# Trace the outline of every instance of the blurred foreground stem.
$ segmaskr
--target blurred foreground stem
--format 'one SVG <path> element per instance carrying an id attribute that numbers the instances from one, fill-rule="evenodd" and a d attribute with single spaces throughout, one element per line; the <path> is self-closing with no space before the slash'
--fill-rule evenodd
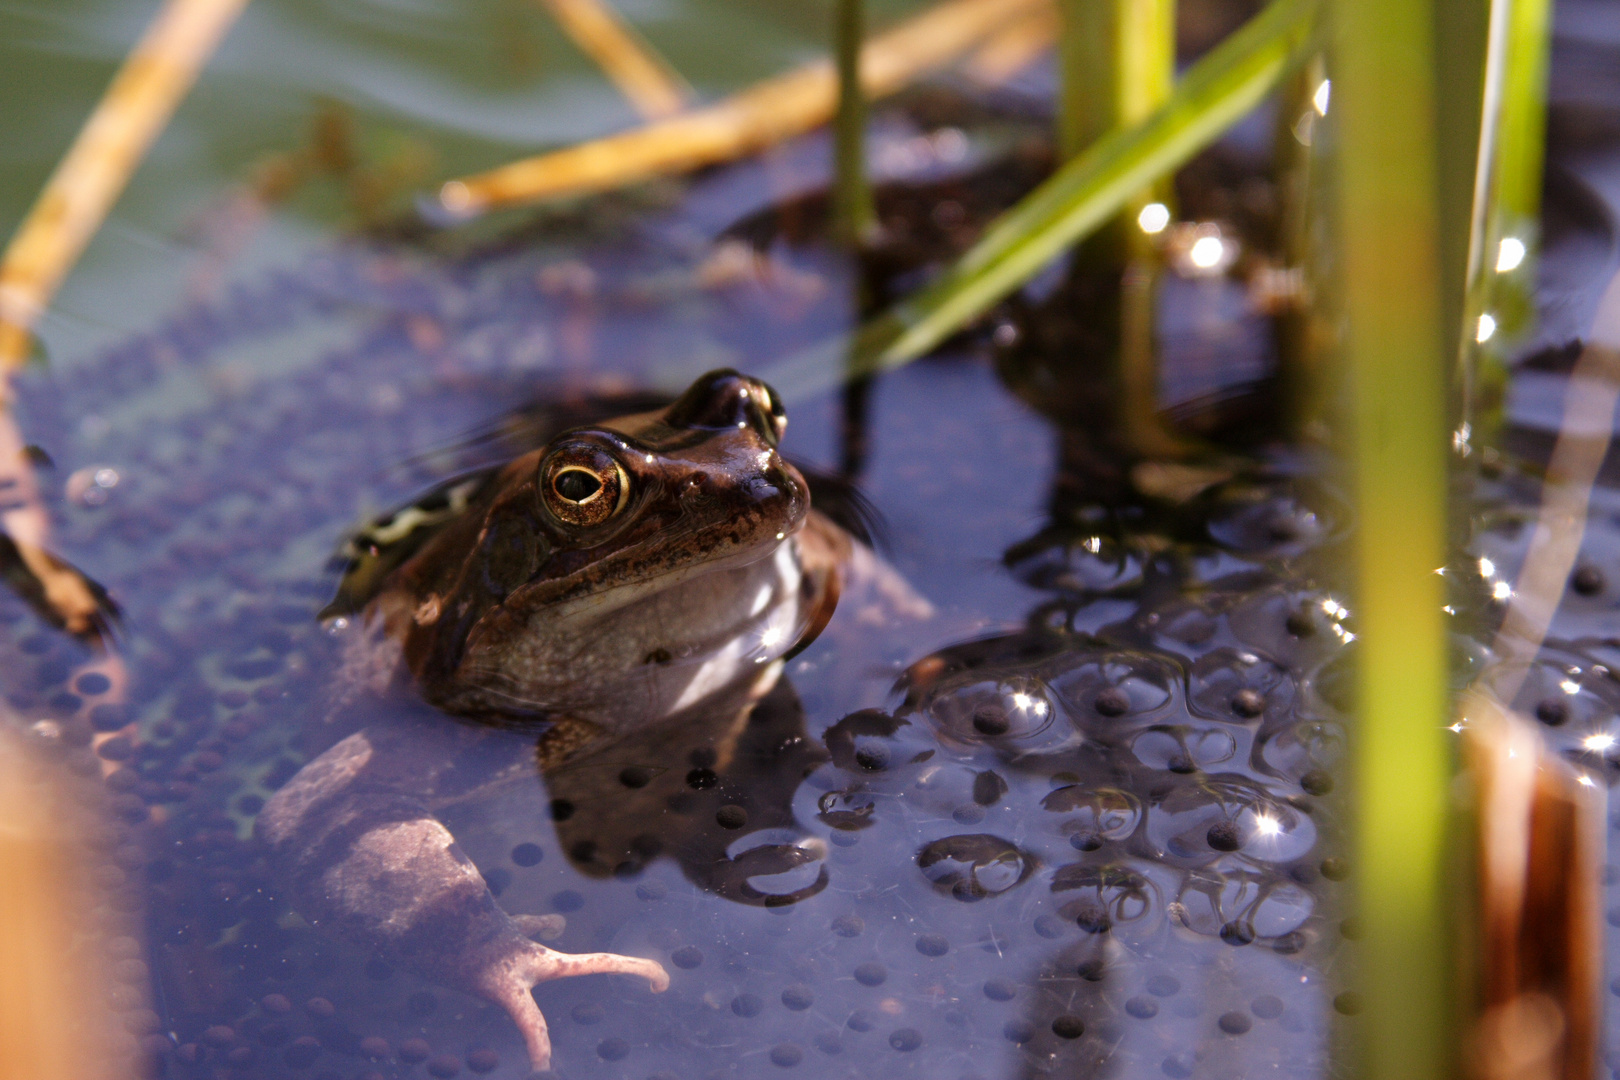
<path id="1" fill-rule="evenodd" d="M 1355 838 L 1362 933 L 1357 980 L 1365 1011 L 1350 1021 L 1359 1075 L 1370 1080 L 1442 1077 L 1453 1063 L 1446 944 L 1452 928 L 1442 881 L 1452 760 L 1444 737 L 1449 714 L 1443 579 L 1435 572 L 1446 563 L 1447 330 L 1443 325 L 1435 114 L 1434 0 L 1335 0 L 1332 9 L 1338 188 L 1337 215 L 1349 398 L 1348 445 L 1357 512 L 1353 551 L 1359 643 Z"/>

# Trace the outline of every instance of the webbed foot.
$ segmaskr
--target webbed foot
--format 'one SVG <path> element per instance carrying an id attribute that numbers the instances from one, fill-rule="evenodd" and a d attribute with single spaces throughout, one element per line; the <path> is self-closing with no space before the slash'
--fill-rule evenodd
<path id="1" fill-rule="evenodd" d="M 668 988 L 670 980 L 663 966 L 653 960 L 608 953 L 568 954 L 525 940 L 504 955 L 486 960 L 470 981 L 479 994 L 503 1006 L 523 1035 L 534 1071 L 544 1071 L 550 1067 L 551 1053 L 548 1025 L 531 991 L 533 986 L 549 980 L 587 974 L 616 973 L 646 978 L 653 992 L 662 992 Z"/>
<path id="2" fill-rule="evenodd" d="M 556 938 L 567 924 L 561 914 L 511 916 L 496 903 L 479 871 L 415 793 L 414 786 L 433 787 L 423 776 L 432 763 L 455 760 L 443 744 L 458 732 L 429 728 L 414 740 L 367 729 L 341 741 L 308 765 L 271 798 L 259 816 L 256 829 L 269 847 L 282 879 L 291 886 L 297 908 L 308 921 L 387 954 L 420 976 L 501 1005 L 520 1028 L 536 1071 L 549 1068 L 551 1052 L 546 1022 L 530 991 L 540 981 L 594 973 L 622 973 L 646 978 L 656 992 L 668 988 L 669 976 L 656 961 L 604 953 L 566 954 L 537 943 L 529 937 Z"/>

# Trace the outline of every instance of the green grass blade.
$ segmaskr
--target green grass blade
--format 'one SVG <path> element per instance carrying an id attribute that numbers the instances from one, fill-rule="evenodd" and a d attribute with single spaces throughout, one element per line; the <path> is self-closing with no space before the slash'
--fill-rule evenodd
<path id="1" fill-rule="evenodd" d="M 939 279 L 856 331 L 852 350 L 847 338 L 825 342 L 789 357 L 764 373 L 790 399 L 828 388 L 848 373 L 868 374 L 899 366 L 920 356 L 1034 276 L 1057 255 L 1111 219 L 1140 190 L 1182 165 L 1258 104 L 1301 58 L 1311 37 L 1316 0 L 1273 0 L 1272 4 L 1193 66 L 1164 106 L 1139 127 L 1115 131 L 1062 168 L 990 227 L 985 236 Z M 855 357 L 850 369 L 841 362 L 846 354 Z"/>

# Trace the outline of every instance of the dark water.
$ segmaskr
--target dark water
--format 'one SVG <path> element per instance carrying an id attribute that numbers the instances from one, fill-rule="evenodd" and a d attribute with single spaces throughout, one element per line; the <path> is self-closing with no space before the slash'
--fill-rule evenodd
<path id="1" fill-rule="evenodd" d="M 727 769 L 631 741 L 602 761 L 455 807 L 444 819 L 509 912 L 566 914 L 560 949 L 658 957 L 674 977 L 663 996 L 614 975 L 541 984 L 559 1075 L 574 1077 L 931 1076 L 1320 1076 L 1329 1072 L 1330 1027 L 1355 1011 L 1339 972 L 1355 928 L 1344 912 L 1345 669 L 1355 625 L 1335 569 L 1349 517 L 1320 461 L 1282 446 L 1223 456 L 1178 499 L 1144 497 L 1104 468 L 1085 431 L 1056 424 L 1006 388 L 1040 308 L 1030 299 L 935 358 L 888 375 L 874 387 L 862 488 L 886 519 L 886 556 L 939 613 L 900 632 L 838 626 L 788 667 L 787 686 L 759 710 Z M 698 180 L 673 207 L 611 199 L 476 243 L 330 242 L 279 269 L 258 271 L 21 387 L 24 429 L 56 459 L 47 479 L 61 552 L 109 586 L 123 610 L 122 648 L 134 676 L 128 713 L 140 733 L 101 747 L 120 824 L 121 904 L 145 911 L 151 998 L 121 1000 L 153 1072 L 179 1077 L 528 1076 L 522 1045 L 503 1011 L 417 978 L 407 964 L 313 930 L 295 914 L 251 829 L 262 801 L 348 728 L 324 722 L 343 635 L 313 618 L 334 584 L 325 564 L 350 527 L 467 464 L 456 440 L 544 392 L 556 398 L 627 386 L 671 387 L 719 363 L 755 370 L 848 322 L 849 268 L 779 214 L 739 230 L 771 255 L 770 276 L 713 244 L 725 228 L 780 197 L 780 165 L 743 165 Z M 1582 564 L 1590 570 L 1517 702 L 1599 780 L 1616 771 L 1587 741 L 1618 723 L 1620 502 L 1599 492 Z M 1270 333 L 1221 280 L 1185 281 L 1164 315 L 1166 403 L 1220 402 L 1230 436 L 1264 431 Z M 964 154 L 920 105 L 881 117 L 882 139 L 923 170 L 894 206 L 973 205 L 997 184 L 959 179 L 986 161 L 1012 194 L 1029 165 L 1016 147 L 1044 122 L 1003 101 L 968 124 Z M 1534 511 L 1535 483 L 1512 469 L 1482 484 L 1456 606 L 1488 624 L 1492 581 L 1512 578 Z M 1561 147 L 1599 212 L 1575 217 L 1549 261 L 1548 326 L 1579 326 L 1593 267 L 1612 262 L 1602 141 Z M 26 716 L 66 714 L 79 649 L 0 596 L 7 697 Z M 842 402 L 832 395 L 792 403 L 787 452 L 828 468 L 840 461 Z M 1492 676 L 1484 650 L 1462 635 L 1462 674 Z M 811 856 L 792 869 L 748 854 L 784 844 Z M 1519 390 L 1515 431 L 1533 452 L 1534 410 Z M 91 497 L 68 500 L 62 482 L 88 468 Z"/>

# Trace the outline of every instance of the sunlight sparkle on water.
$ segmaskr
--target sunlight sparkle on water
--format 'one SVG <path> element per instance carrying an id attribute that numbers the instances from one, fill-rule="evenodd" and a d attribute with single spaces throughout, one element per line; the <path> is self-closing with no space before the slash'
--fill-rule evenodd
<path id="1" fill-rule="evenodd" d="M 1195 241 L 1188 253 L 1188 257 L 1193 265 L 1201 269 L 1210 269 L 1219 265 L 1224 255 L 1224 245 L 1221 239 L 1215 236 L 1204 236 Z"/>
<path id="2" fill-rule="evenodd" d="M 1312 103 L 1318 115 L 1325 116 L 1329 108 L 1331 93 L 1331 80 L 1324 79 L 1316 88 L 1312 97 Z"/>
<path id="3" fill-rule="evenodd" d="M 1497 327 L 1496 319 L 1489 314 L 1482 314 L 1479 318 L 1476 333 L 1476 342 L 1482 344 L 1488 341 L 1493 337 Z"/>
<path id="4" fill-rule="evenodd" d="M 1513 594 L 1513 590 L 1511 584 L 1505 580 L 1496 582 L 1492 590 L 1492 597 L 1498 600 L 1508 600 Z"/>
<path id="5" fill-rule="evenodd" d="M 1525 244 L 1519 239 L 1512 237 L 1501 239 L 1496 267 L 1497 273 L 1506 273 L 1512 271 L 1522 264 L 1526 254 Z"/>
<path id="6" fill-rule="evenodd" d="M 1605 752 L 1614 746 L 1617 738 L 1611 733 L 1598 733 L 1586 737 L 1583 741 L 1583 745 L 1587 750 L 1599 753 Z"/>
<path id="7" fill-rule="evenodd" d="M 1580 692 L 1581 687 L 1580 684 L 1572 679 L 1564 679 L 1559 685 L 1563 692 L 1569 695 L 1574 695 Z"/>
<path id="8" fill-rule="evenodd" d="M 1263 836 L 1275 836 L 1281 833 L 1282 825 L 1277 819 L 1264 815 L 1260 815 L 1255 818 L 1256 830 Z"/>
<path id="9" fill-rule="evenodd" d="M 1139 214 L 1137 219 L 1139 227 L 1146 233 L 1151 235 L 1159 233 L 1167 227 L 1170 221 L 1170 211 L 1164 203 L 1152 202 L 1143 207 Z"/>
<path id="10" fill-rule="evenodd" d="M 1491 577 L 1495 575 L 1496 571 L 1496 567 L 1494 563 L 1491 559 L 1482 556 L 1478 561 L 1479 571 L 1482 576 L 1487 577 Z"/>

